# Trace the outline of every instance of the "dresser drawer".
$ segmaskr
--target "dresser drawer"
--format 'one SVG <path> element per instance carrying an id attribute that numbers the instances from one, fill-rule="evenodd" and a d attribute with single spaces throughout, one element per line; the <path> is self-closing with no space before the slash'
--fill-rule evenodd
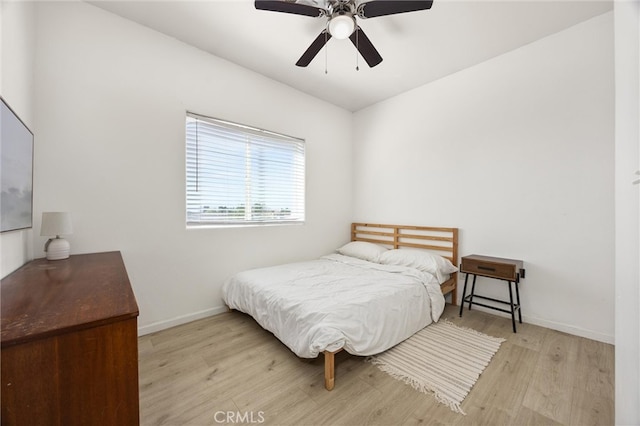
<path id="1" fill-rule="evenodd" d="M 461 272 L 484 276 L 512 281 L 516 281 L 519 268 L 517 263 L 506 263 L 502 261 L 492 261 L 489 257 L 471 256 L 463 257 L 460 270 Z"/>

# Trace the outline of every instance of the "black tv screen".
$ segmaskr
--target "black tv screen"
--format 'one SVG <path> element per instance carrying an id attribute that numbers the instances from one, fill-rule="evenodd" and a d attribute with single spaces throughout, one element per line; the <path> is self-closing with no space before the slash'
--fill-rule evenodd
<path id="1" fill-rule="evenodd" d="M 33 134 L 25 124 L 0 96 L 1 103 L 0 120 L 0 174 L 1 188 L 0 211 L 0 231 L 5 232 L 32 227 L 33 207 L 32 195 L 33 189 Z"/>

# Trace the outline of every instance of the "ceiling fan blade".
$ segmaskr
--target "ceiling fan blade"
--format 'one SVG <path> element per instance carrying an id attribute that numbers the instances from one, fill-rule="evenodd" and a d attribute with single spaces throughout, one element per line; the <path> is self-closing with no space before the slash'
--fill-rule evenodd
<path id="1" fill-rule="evenodd" d="M 356 47 L 362 56 L 370 67 L 374 67 L 384 60 L 382 58 L 369 39 L 358 25 L 356 30 L 349 38 Z"/>
<path id="2" fill-rule="evenodd" d="M 358 15 L 364 18 L 371 18 L 381 16 L 403 13 L 429 9 L 432 8 L 433 0 L 375 0 L 360 4 L 358 8 Z"/>
<path id="3" fill-rule="evenodd" d="M 301 15 L 313 17 L 320 17 L 325 11 L 323 9 L 304 4 L 287 1 L 269 0 L 255 0 L 255 8 L 259 10 L 263 10 Z"/>
<path id="4" fill-rule="evenodd" d="M 309 64 L 323 47 L 326 43 L 331 37 L 327 30 L 323 30 L 295 64 L 300 67 L 305 67 L 309 65 Z"/>

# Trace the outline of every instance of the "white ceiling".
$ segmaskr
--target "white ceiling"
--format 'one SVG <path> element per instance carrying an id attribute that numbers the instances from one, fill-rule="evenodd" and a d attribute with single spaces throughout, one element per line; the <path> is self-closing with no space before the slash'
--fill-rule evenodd
<path id="1" fill-rule="evenodd" d="M 306 69 L 294 64 L 326 25 L 326 18 L 313 18 L 297 15 L 256 10 L 251 0 L 186 1 L 131 1 L 101 0 L 90 2 L 96 6 L 153 29 L 350 111 L 356 111 L 377 102 L 474 65 L 611 10 L 613 1 L 582 0 L 486 1 L 435 0 L 430 10 L 365 19 L 358 19 L 358 23 L 383 57 L 383 63 L 370 69 L 350 41 L 331 39 Z M 356 70 L 357 59 L 360 70 Z"/>

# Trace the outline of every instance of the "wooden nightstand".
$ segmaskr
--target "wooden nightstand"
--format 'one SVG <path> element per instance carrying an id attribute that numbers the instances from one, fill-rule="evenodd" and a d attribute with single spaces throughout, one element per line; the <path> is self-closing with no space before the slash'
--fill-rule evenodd
<path id="1" fill-rule="evenodd" d="M 518 311 L 519 322 L 522 323 L 521 309 L 519 291 L 518 285 L 521 278 L 525 278 L 525 271 L 522 260 L 518 260 L 501 258 L 478 255 L 463 256 L 461 260 L 460 271 L 465 273 L 465 281 L 460 309 L 460 316 L 462 316 L 464 304 L 467 301 L 470 310 L 473 304 L 500 311 L 511 314 L 513 331 L 516 332 L 515 312 Z M 475 294 L 476 280 L 477 276 L 481 276 L 506 281 L 508 282 L 509 294 L 509 301 L 501 300 Z M 489 300 L 493 302 L 508 305 L 510 309 L 505 309 L 498 307 L 477 302 L 474 298 Z M 471 292 L 468 296 L 466 295 L 468 279 L 469 275 L 473 275 L 473 279 Z M 513 299 L 512 283 L 514 284 L 516 296 L 516 304 Z"/>

